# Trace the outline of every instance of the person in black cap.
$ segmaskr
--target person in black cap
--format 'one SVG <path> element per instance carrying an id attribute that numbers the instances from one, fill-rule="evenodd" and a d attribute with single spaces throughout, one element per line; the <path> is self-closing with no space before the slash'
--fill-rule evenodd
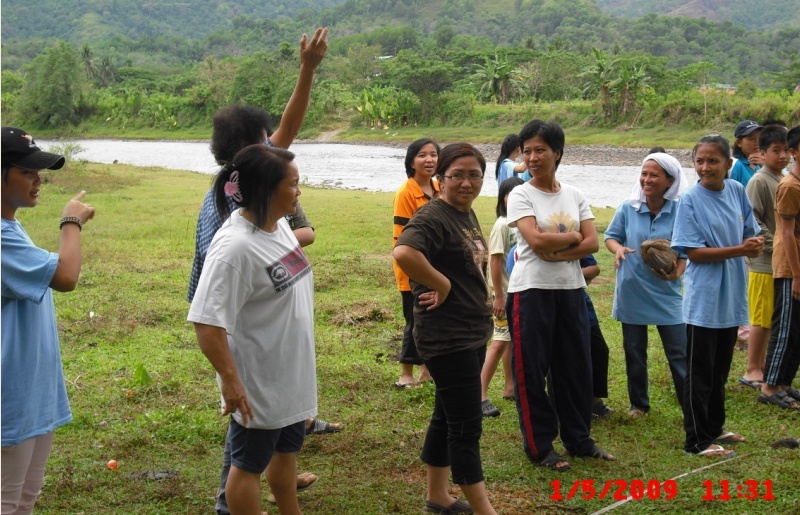
<path id="1" fill-rule="evenodd" d="M 2 127 L 2 181 L 0 211 L 2 218 L 1 261 L 2 267 L 2 397 L 1 401 L 2 435 L 2 491 L 0 498 L 3 513 L 30 513 L 41 489 L 55 429 L 69 422 L 72 418 L 66 391 L 61 361 L 52 290 L 66 292 L 75 289 L 81 270 L 81 247 L 80 236 L 82 225 L 94 216 L 94 207 L 81 201 L 87 192 L 82 191 L 66 204 L 60 221 L 61 239 L 58 253 L 52 253 L 35 246 L 15 216 L 18 208 L 35 207 L 39 202 L 41 182 L 40 169 L 61 169 L 65 163 L 65 157 L 42 151 L 25 131 L 11 127 Z"/>
<path id="2" fill-rule="evenodd" d="M 762 126 L 756 122 L 751 120 L 744 120 L 737 125 L 734 132 L 735 140 L 733 147 L 733 152 L 734 164 L 731 170 L 730 178 L 737 181 L 746 187 L 750 179 L 760 167 L 761 161 L 758 143 L 758 139 Z"/>

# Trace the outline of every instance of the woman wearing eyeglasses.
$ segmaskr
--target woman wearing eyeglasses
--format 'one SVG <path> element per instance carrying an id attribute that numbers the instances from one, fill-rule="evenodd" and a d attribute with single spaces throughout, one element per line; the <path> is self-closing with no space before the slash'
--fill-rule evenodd
<path id="1" fill-rule="evenodd" d="M 515 394 L 525 452 L 533 463 L 559 471 L 569 470 L 570 466 L 554 449 L 553 442 L 559 433 L 566 450 L 573 456 L 612 460 L 616 458 L 596 446 L 590 435 L 592 396 L 592 375 L 590 349 L 590 327 L 584 294 L 585 283 L 579 259 L 598 251 L 599 244 L 593 221 L 594 217 L 583 193 L 576 188 L 560 183 L 556 178 L 556 171 L 563 155 L 565 136 L 558 123 L 533 120 L 522 129 L 519 136 L 523 158 L 532 176 L 531 180 L 513 190 L 508 197 L 508 226 L 518 228 L 518 260 L 510 276 L 507 300 L 507 315 L 511 333 Z M 551 377 L 550 388 L 545 388 L 547 375 Z"/>
<path id="2" fill-rule="evenodd" d="M 482 189 L 486 163 L 481 153 L 467 142 L 447 145 L 440 153 L 436 171 L 441 187 L 440 197 L 420 208 L 399 236 L 393 255 L 400 267 L 410 278 L 414 298 L 414 335 L 418 351 L 433 378 L 436 387 L 434 408 L 420 458 L 427 466 L 427 497 L 423 510 L 432 513 L 464 513 L 495 514 L 486 491 L 480 458 L 479 443 L 482 427 L 480 374 L 486 351 L 486 344 L 492 334 L 491 305 L 485 279 L 488 260 L 488 248 L 471 205 Z M 452 470 L 453 484 L 459 484 L 469 502 L 455 499 L 449 494 L 448 480 Z"/>

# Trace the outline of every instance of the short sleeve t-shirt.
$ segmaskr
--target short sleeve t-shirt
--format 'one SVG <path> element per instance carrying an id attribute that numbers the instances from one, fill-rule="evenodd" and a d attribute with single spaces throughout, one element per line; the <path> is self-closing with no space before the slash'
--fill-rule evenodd
<path id="1" fill-rule="evenodd" d="M 314 348 L 313 277 L 309 263 L 285 219 L 280 219 L 276 232 L 254 231 L 254 226 L 236 210 L 217 232 L 210 247 L 187 320 L 225 329 L 239 376 L 245 388 L 254 417 L 247 427 L 257 429 L 278 429 L 317 415 L 317 397 Z M 241 424 L 241 417 L 238 412 L 232 416 Z"/>
<path id="2" fill-rule="evenodd" d="M 658 215 L 653 216 L 645 202 L 636 210 L 627 199 L 620 204 L 604 235 L 605 240 L 612 239 L 624 246 L 634 249 L 634 253 L 628 253 L 616 273 L 615 293 L 613 303 L 612 316 L 623 323 L 638 325 L 675 325 L 683 323 L 681 285 L 681 280 L 665 281 L 653 274 L 642 259 L 640 247 L 644 241 L 655 238 L 672 240 L 678 203 L 672 200 L 667 200 Z"/>
<path id="3" fill-rule="evenodd" d="M 513 247 L 516 242 L 516 231 L 509 228 L 506 217 L 500 216 L 496 221 L 490 233 L 489 250 L 490 262 L 493 255 L 502 255 L 504 265 L 505 265 L 509 251 Z M 503 265 L 501 274 L 503 291 L 506 291 L 508 284 L 508 273 Z M 487 272 L 487 283 L 491 291 L 495 290 L 492 282 L 491 271 Z"/>
<path id="4" fill-rule="evenodd" d="M 723 191 L 709 190 L 698 184 L 687 190 L 680 199 L 671 246 L 680 252 L 695 248 L 721 248 L 741 245 L 744 239 L 755 236 L 760 230 L 743 186 L 734 180 L 725 179 Z M 748 324 L 747 283 L 747 273 L 743 256 L 709 263 L 698 263 L 689 259 L 684 277 L 683 317 L 686 323 L 707 328 L 728 328 Z"/>
<path id="5" fill-rule="evenodd" d="M 399 189 L 395 194 L 393 208 L 393 245 L 396 244 L 398 237 L 413 216 L 420 208 L 431 200 L 431 197 L 427 195 L 413 177 L 407 180 Z M 399 291 L 411 291 L 411 286 L 408 277 L 399 266 L 395 260 L 393 260 L 393 269 L 397 285 Z M 434 199 L 439 191 L 439 186 L 437 180 L 431 180 L 431 186 L 434 192 Z"/>
<path id="6" fill-rule="evenodd" d="M 58 254 L 49 252 L 35 246 L 18 221 L 2 219 L 2 348 L 2 414 L 2 446 L 15 446 L 30 438 L 46 434 L 67 423 L 72 419 L 63 374 L 52 292 L 49 286 L 58 265 Z"/>
<path id="7" fill-rule="evenodd" d="M 508 202 L 508 221 L 510 227 L 515 228 L 518 220 L 527 217 L 534 217 L 541 231 L 560 233 L 580 230 L 581 221 L 595 219 L 583 193 L 575 187 L 561 183 L 559 192 L 551 193 L 540 191 L 529 183 L 524 183 L 510 192 Z M 578 260 L 566 262 L 550 262 L 539 259 L 530 247 L 524 237 L 519 236 L 518 240 L 517 261 L 509 280 L 508 293 L 514 293 L 532 289 L 571 289 L 582 288 L 586 286 Z"/>
<path id="8" fill-rule="evenodd" d="M 436 199 L 421 208 L 410 221 L 398 238 L 397 245 L 405 245 L 420 251 L 434 268 L 447 277 L 451 283 L 451 291 L 444 303 L 436 309 L 430 310 L 418 304 L 418 295 L 431 289 L 411 279 L 412 292 L 415 298 L 414 311 L 414 337 L 420 356 L 425 359 L 460 351 L 474 349 L 487 343 L 492 333 L 491 308 L 485 276 L 488 262 L 488 249 L 479 224 L 473 210 L 468 213 L 458 210 L 441 199 Z"/>
<path id="9" fill-rule="evenodd" d="M 794 242 L 788 242 L 795 245 L 800 249 L 800 180 L 791 172 L 782 179 L 777 188 L 775 206 L 776 218 L 794 218 Z M 794 278 L 786 255 L 785 248 L 787 244 L 783 239 L 780 229 L 776 229 L 773 250 L 773 277 L 778 278 Z"/>

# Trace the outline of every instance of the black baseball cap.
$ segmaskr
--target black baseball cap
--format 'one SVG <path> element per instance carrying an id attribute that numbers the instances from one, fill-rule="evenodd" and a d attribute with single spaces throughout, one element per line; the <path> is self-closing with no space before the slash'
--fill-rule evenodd
<path id="1" fill-rule="evenodd" d="M 13 166 L 30 170 L 50 169 L 55 170 L 62 168 L 65 163 L 65 158 L 59 155 L 43 151 L 38 147 L 31 136 L 26 132 L 18 128 L 5 126 L 0 129 L 2 134 L 2 165 Z"/>
<path id="2" fill-rule="evenodd" d="M 735 138 L 740 138 L 746 136 L 750 134 L 756 130 L 763 128 L 761 125 L 754 121 L 750 120 L 745 120 L 736 125 L 734 133 Z"/>

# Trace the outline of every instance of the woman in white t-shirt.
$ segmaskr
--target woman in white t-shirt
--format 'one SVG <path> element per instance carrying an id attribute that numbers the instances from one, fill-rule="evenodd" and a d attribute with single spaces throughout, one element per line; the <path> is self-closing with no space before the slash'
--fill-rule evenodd
<path id="1" fill-rule="evenodd" d="M 291 152 L 258 144 L 243 148 L 216 178 L 214 186 L 215 203 L 219 212 L 228 211 L 226 196 L 231 197 L 240 208 L 234 211 L 213 238 L 187 319 L 194 323 L 200 347 L 216 370 L 224 415 L 230 414 L 231 471 L 226 483 L 226 499 L 231 511 L 242 513 L 260 512 L 260 476 L 264 471 L 281 512 L 300 512 L 296 494 L 296 456 L 304 441 L 306 419 L 317 414 L 317 403 L 313 329 L 313 278 L 308 260 L 284 217 L 295 212 L 299 195 L 299 174 Z"/>
<path id="2" fill-rule="evenodd" d="M 561 472 L 571 467 L 553 448 L 553 441 L 558 434 L 570 455 L 611 461 L 615 458 L 596 446 L 590 435 L 592 396 L 592 379 L 590 349 L 590 328 L 584 294 L 585 282 L 579 262 L 580 258 L 598 251 L 599 244 L 593 221 L 594 217 L 582 191 L 556 180 L 556 171 L 562 157 L 565 137 L 558 123 L 533 120 L 519 134 L 524 161 L 533 178 L 515 189 L 509 195 L 507 219 L 510 227 L 519 229 L 518 260 L 510 277 L 506 308 L 512 344 L 512 367 L 515 377 L 515 394 L 526 454 L 535 463 Z M 550 387 L 546 389 L 546 379 L 550 375 Z"/>

